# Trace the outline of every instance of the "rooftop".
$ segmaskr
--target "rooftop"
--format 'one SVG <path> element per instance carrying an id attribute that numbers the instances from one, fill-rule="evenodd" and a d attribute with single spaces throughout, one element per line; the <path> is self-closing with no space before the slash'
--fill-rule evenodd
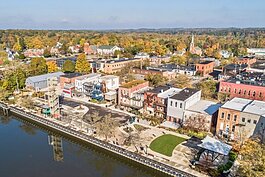
<path id="1" fill-rule="evenodd" d="M 249 103 L 246 107 L 243 112 L 250 113 L 254 114 L 261 115 L 265 116 L 265 102 L 263 101 L 254 100 L 254 102 L 253 100 L 250 104 Z"/>
<path id="2" fill-rule="evenodd" d="M 101 45 L 103 46 L 99 46 L 98 49 L 108 49 L 109 50 L 113 48 L 114 47 L 116 46 L 110 45 Z"/>
<path id="3" fill-rule="evenodd" d="M 265 74 L 260 72 L 243 72 L 239 74 L 234 77 L 230 78 L 227 80 L 226 81 L 226 82 L 242 84 L 251 85 L 261 86 L 265 86 Z"/>
<path id="4" fill-rule="evenodd" d="M 139 60 L 139 59 L 134 58 L 130 59 L 126 58 L 119 58 L 121 59 L 111 60 L 106 61 L 106 63 L 115 63 L 128 61 Z"/>
<path id="5" fill-rule="evenodd" d="M 195 104 L 187 109 L 189 111 L 191 111 L 204 114 L 213 115 L 219 108 L 220 106 L 221 108 L 222 104 L 213 102 L 211 101 L 205 100 L 201 100 L 199 101 Z"/>
<path id="6" fill-rule="evenodd" d="M 182 90 L 178 93 L 170 97 L 172 99 L 174 99 L 184 101 L 190 97 L 191 96 L 195 94 L 195 93 L 200 91 L 201 90 L 190 88 L 186 88 Z"/>
<path id="7" fill-rule="evenodd" d="M 33 82 L 38 82 L 46 80 L 49 78 L 54 77 L 59 77 L 65 74 L 62 72 L 56 72 L 54 73 L 50 73 L 36 76 L 28 77 L 27 80 L 31 80 Z"/>
<path id="8" fill-rule="evenodd" d="M 122 85 L 121 86 L 121 87 L 126 88 L 131 88 L 138 85 L 145 83 L 147 81 L 141 80 L 135 80 L 130 82 L 129 82 Z"/>
<path id="9" fill-rule="evenodd" d="M 84 75 L 78 78 L 77 80 L 82 80 L 96 77 L 100 77 L 101 75 L 102 74 L 94 73 L 89 73 L 91 74 Z"/>
<path id="10" fill-rule="evenodd" d="M 163 92 L 158 94 L 158 97 L 166 99 L 164 98 L 166 98 L 170 97 L 175 94 L 179 93 L 181 90 L 182 89 L 175 88 L 171 88 Z"/>
<path id="11" fill-rule="evenodd" d="M 203 61 L 199 62 L 199 64 L 206 64 L 213 63 L 213 61 Z"/>
<path id="12" fill-rule="evenodd" d="M 112 79 L 119 78 L 119 76 L 111 75 L 105 75 L 107 76 L 102 76 L 101 79 L 104 80 Z"/>
<path id="13" fill-rule="evenodd" d="M 220 107 L 225 108 L 239 111 L 243 111 L 247 105 L 251 102 L 253 101 L 251 100 L 242 98 L 238 98 L 236 97 L 232 99 L 233 100 L 228 101 L 222 106 Z"/>
<path id="14" fill-rule="evenodd" d="M 169 88 L 170 90 L 170 86 L 160 86 L 156 87 L 151 90 L 148 91 L 152 93 L 158 93 L 156 94 L 161 93 L 168 90 Z"/>

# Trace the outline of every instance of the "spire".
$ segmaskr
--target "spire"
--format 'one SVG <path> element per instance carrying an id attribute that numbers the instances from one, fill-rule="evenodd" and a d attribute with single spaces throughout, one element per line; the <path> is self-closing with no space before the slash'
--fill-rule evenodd
<path id="1" fill-rule="evenodd" d="M 191 43 L 194 44 L 194 35 L 192 33 L 192 38 Z"/>

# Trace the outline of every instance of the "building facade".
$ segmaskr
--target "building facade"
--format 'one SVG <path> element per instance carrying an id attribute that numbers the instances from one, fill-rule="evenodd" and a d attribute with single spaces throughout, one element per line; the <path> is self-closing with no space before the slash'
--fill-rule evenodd
<path id="1" fill-rule="evenodd" d="M 168 98 L 167 109 L 167 117 L 168 121 L 171 121 L 177 123 L 183 123 L 184 113 L 185 110 L 196 103 L 201 99 L 201 91 L 196 89 L 186 88 L 185 88 L 178 93 Z"/>
<path id="2" fill-rule="evenodd" d="M 213 72 L 215 63 L 212 61 L 205 61 L 203 62 L 197 63 L 196 66 L 196 72 L 202 76 L 203 76 L 203 77 L 208 75 Z"/>
<path id="3" fill-rule="evenodd" d="M 118 92 L 118 105 L 119 105 L 126 108 L 124 109 L 132 109 L 139 110 L 143 108 L 144 100 L 144 92 L 150 89 L 149 84 L 147 81 L 137 80 L 135 80 L 128 83 L 126 83 L 120 86 Z"/>

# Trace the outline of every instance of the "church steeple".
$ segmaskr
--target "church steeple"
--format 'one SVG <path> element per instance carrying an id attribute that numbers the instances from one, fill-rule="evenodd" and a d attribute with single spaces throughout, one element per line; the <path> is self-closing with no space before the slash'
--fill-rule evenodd
<path id="1" fill-rule="evenodd" d="M 195 48 L 194 43 L 194 35 L 192 33 L 192 39 L 190 45 L 190 52 L 193 53 Z"/>

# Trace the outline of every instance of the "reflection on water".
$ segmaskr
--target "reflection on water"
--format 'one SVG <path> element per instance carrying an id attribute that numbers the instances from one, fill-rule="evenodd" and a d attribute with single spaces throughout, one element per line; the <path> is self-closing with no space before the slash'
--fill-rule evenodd
<path id="1" fill-rule="evenodd" d="M 63 137 L 55 133 L 47 132 L 27 123 L 21 122 L 14 118 L 0 116 L 0 158 L 1 156 L 0 165 L 0 177 L 78 177 L 152 177 L 150 176 L 161 177 L 161 174 L 155 174 L 146 168 L 144 168 L 138 164 L 131 163 L 126 160 L 122 160 L 118 157 L 111 157 L 111 155 L 105 153 L 83 145 L 79 145 L 71 141 L 67 140 Z"/>

